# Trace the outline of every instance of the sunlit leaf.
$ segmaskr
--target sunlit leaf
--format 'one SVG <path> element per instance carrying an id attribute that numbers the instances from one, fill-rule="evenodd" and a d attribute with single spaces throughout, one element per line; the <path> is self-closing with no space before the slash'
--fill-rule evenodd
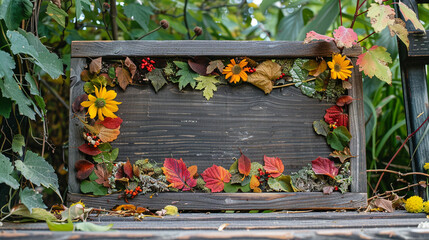
<path id="1" fill-rule="evenodd" d="M 398 1 L 397 3 L 402 14 L 405 20 L 406 21 L 410 20 L 414 26 L 415 28 L 420 30 L 425 31 L 425 29 L 424 27 L 417 17 L 415 12 L 412 10 L 402 2 L 400 2 Z"/>
<path id="2" fill-rule="evenodd" d="M 394 24 L 388 26 L 390 33 L 391 36 L 398 36 L 398 37 L 407 47 L 407 48 L 409 47 L 408 30 L 406 29 L 406 25 L 404 21 L 402 19 L 396 18 L 395 19 Z"/>
<path id="3" fill-rule="evenodd" d="M 113 224 L 105 225 L 99 225 L 89 222 L 79 222 L 81 223 L 76 223 L 75 227 L 76 229 L 77 230 L 85 232 L 105 232 L 111 230 L 111 229 L 113 226 Z"/>
<path id="4" fill-rule="evenodd" d="M 270 60 L 267 60 L 260 64 L 254 69 L 256 70 L 254 73 L 250 74 L 247 80 L 250 83 L 254 85 L 262 90 L 267 94 L 271 92 L 273 88 L 273 81 L 280 77 L 282 73 L 281 70 L 281 66 L 278 64 Z"/>
<path id="5" fill-rule="evenodd" d="M 46 222 L 50 231 L 72 231 L 74 230 L 74 226 L 72 221 L 69 217 L 67 220 L 67 223 L 58 223 L 52 222 L 48 219 L 47 218 Z"/>
<path id="6" fill-rule="evenodd" d="M 12 208 L 11 213 L 13 215 L 20 216 L 25 218 L 29 218 L 39 220 L 45 221 L 48 220 L 53 221 L 57 221 L 57 218 L 47 210 L 40 208 L 33 208 L 31 214 L 30 212 L 26 206 L 22 204 L 20 204 Z"/>
<path id="7" fill-rule="evenodd" d="M 337 46 L 337 47 L 342 48 L 344 47 L 349 48 L 353 47 L 353 45 L 357 44 L 358 38 L 357 34 L 355 33 L 353 29 L 349 28 L 346 28 L 342 26 L 341 25 L 338 29 L 334 30 L 333 37 L 334 35 L 335 42 Z"/>
<path id="8" fill-rule="evenodd" d="M 66 18 L 68 15 L 64 10 L 57 6 L 49 2 L 48 5 L 46 13 L 53 19 L 61 26 L 64 28 L 65 28 L 65 22 Z M 61 7 L 61 4 L 60 5 Z"/>
<path id="9" fill-rule="evenodd" d="M 369 17 L 373 28 L 375 32 L 380 32 L 385 28 L 390 25 L 393 25 L 394 23 L 395 12 L 393 8 L 388 5 L 382 5 L 374 3 L 372 3 L 367 13 L 367 17 Z"/>
<path id="10" fill-rule="evenodd" d="M 376 46 L 371 47 L 368 51 L 358 56 L 357 63 L 359 67 L 359 71 L 363 71 L 367 76 L 371 78 L 375 76 L 386 83 L 391 84 L 392 80 L 392 73 L 387 64 L 392 63 L 392 60 L 389 53 L 386 52 L 386 48 L 380 46 Z"/>
<path id="11" fill-rule="evenodd" d="M 199 90 L 203 90 L 203 96 L 208 100 L 213 97 L 213 92 L 218 90 L 216 84 L 220 83 L 216 78 L 216 76 L 199 76 L 194 79 L 198 81 L 198 83 L 195 89 Z"/>
<path id="12" fill-rule="evenodd" d="M 240 154 L 241 154 L 240 158 L 238 160 L 238 168 L 239 172 L 245 176 L 248 176 L 250 172 L 251 168 L 251 163 L 250 159 L 241 152 L 241 150 L 240 149 Z"/>

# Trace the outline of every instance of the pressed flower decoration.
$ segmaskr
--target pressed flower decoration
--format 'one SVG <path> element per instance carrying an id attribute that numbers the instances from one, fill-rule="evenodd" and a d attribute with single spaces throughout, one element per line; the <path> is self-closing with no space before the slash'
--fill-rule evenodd
<path id="1" fill-rule="evenodd" d="M 117 93 L 113 90 L 107 91 L 105 87 L 101 87 L 99 91 L 95 85 L 95 96 L 88 94 L 88 101 L 83 101 L 80 105 L 84 107 L 88 107 L 88 111 L 90 118 L 94 119 L 98 113 L 98 118 L 102 121 L 104 120 L 104 116 L 112 118 L 117 118 L 117 116 L 113 113 L 119 110 L 118 109 L 117 105 L 121 104 L 121 102 L 114 101 L 117 95 Z"/>
<path id="2" fill-rule="evenodd" d="M 249 63 L 244 59 L 237 64 L 234 59 L 229 60 L 231 63 L 229 64 L 223 69 L 222 74 L 226 74 L 225 78 L 227 79 L 231 77 L 230 82 L 231 83 L 237 83 L 242 79 L 243 81 L 247 81 L 248 76 L 245 72 L 249 72 L 249 68 L 245 66 Z"/>
<path id="3" fill-rule="evenodd" d="M 328 65 L 331 70 L 331 78 L 334 79 L 338 79 L 345 80 L 351 77 L 351 70 L 348 70 L 354 67 L 351 64 L 350 60 L 345 60 L 346 56 L 342 56 L 341 54 L 334 54 L 331 61 L 327 63 Z"/>

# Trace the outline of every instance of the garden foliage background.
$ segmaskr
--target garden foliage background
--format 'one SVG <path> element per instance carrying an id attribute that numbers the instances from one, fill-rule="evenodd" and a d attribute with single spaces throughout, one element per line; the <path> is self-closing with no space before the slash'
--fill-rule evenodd
<path id="1" fill-rule="evenodd" d="M 0 59 L 1 63 L 0 70 L 0 153 L 12 160 L 24 160 L 29 150 L 42 156 L 47 162 L 52 165 L 59 180 L 59 191 L 63 196 L 67 187 L 68 116 L 70 75 L 70 43 L 75 40 L 135 40 L 159 26 L 162 19 L 169 21 L 169 29 L 160 29 L 141 40 L 181 40 L 193 38 L 195 26 L 202 27 L 203 33 L 194 40 L 258 40 L 263 41 L 286 40 L 304 40 L 306 33 L 312 30 L 318 33 L 330 35 L 330 32 L 340 26 L 339 0 L 296 0 L 286 1 L 264 0 L 163 0 L 152 1 L 137 0 L 0 0 Z M 364 100 L 365 108 L 367 155 L 368 169 L 384 168 L 407 135 L 406 131 L 401 82 L 396 38 L 391 37 L 387 28 L 380 33 L 372 35 L 364 44 L 370 46 L 377 45 L 386 47 L 394 60 L 391 68 L 393 75 L 393 82 L 391 86 L 377 79 L 364 78 Z M 410 157 L 408 149 L 404 148 L 392 164 L 390 169 L 402 172 L 411 171 Z M 342 0 L 343 25 L 349 28 L 355 10 L 356 0 Z M 372 33 L 369 19 L 363 14 L 358 17 L 354 29 L 360 39 Z M 385 176 L 381 186 L 383 191 L 406 186 L 407 182 L 397 182 L 394 175 Z M 419 6 L 419 17 L 427 30 L 429 23 L 429 3 Z M 53 194 L 52 188 L 44 188 L 45 203 L 55 203 L 60 200 L 57 194 Z M 13 193 L 4 184 L 0 184 L 1 207 L 7 202 L 7 196 Z M 369 189 L 376 184 L 379 174 L 368 174 Z M 26 44 L 30 46 L 25 50 L 19 49 L 13 44 Z M 364 11 L 373 1 L 366 1 Z M 30 183 L 20 181 L 21 188 Z M 24 29 L 15 32 L 19 28 Z"/>

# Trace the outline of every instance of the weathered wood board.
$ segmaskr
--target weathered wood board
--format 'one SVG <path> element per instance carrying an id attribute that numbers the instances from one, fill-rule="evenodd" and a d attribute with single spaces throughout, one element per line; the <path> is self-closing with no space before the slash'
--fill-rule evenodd
<path id="1" fill-rule="evenodd" d="M 129 86 L 125 92 L 117 88 L 118 96 L 115 100 L 122 102 L 118 114 L 124 121 L 120 129 L 121 134 L 111 145 L 119 148 L 118 160 L 135 162 L 140 159 L 148 158 L 160 163 L 167 157 L 181 158 L 189 165 L 196 165 L 202 170 L 215 164 L 228 168 L 234 162 L 233 157 L 240 157 L 239 148 L 253 161 L 262 162 L 263 155 L 280 157 L 284 161 L 286 174 L 297 171 L 319 156 L 327 157 L 331 151 L 323 137 L 315 134 L 312 125 L 313 121 L 322 119 L 326 109 L 334 104 L 307 97 L 294 87 L 278 89 L 267 95 L 252 85 L 246 84 L 234 87 L 221 84 L 210 101 L 205 100 L 199 91 L 185 89 L 181 91 L 173 84 L 166 85 L 158 93 L 148 84 L 141 86 Z M 160 57 L 221 56 L 225 57 L 242 56 L 265 58 L 328 57 L 339 50 L 331 44 L 323 42 L 305 45 L 300 42 L 239 42 L 217 41 L 119 41 L 117 42 L 73 42 L 72 47 L 71 93 L 70 102 L 83 93 L 83 83 L 80 79 L 80 74 L 89 60 L 98 57 L 116 59 L 128 56 L 151 57 Z M 280 209 L 349 209 L 363 207 L 366 203 L 366 185 L 363 110 L 363 102 L 359 100 L 349 105 L 350 124 L 349 128 L 353 137 L 350 144 L 352 154 L 358 156 L 351 161 L 353 181 L 351 194 L 326 196 L 319 193 L 296 193 L 290 194 L 276 193 L 244 194 L 162 193 L 152 198 L 142 198 L 133 201 L 147 202 L 147 207 L 157 208 L 182 199 L 193 203 L 180 206 L 184 209 Z M 75 178 L 74 163 L 84 157 L 76 148 L 85 142 L 81 136 L 83 126 L 71 112 L 70 125 L 69 181 L 69 201 L 87 198 L 86 202 L 98 204 L 104 201 L 108 207 L 120 202 L 115 195 L 98 198 L 93 198 L 79 194 L 79 184 Z M 350 81 L 354 87 L 347 93 L 355 99 L 362 99 L 362 85 L 360 72 L 355 70 Z M 360 49 L 347 49 L 348 56 L 355 61 Z M 197 204 L 192 199 L 207 199 Z M 286 205 L 279 203 L 284 196 Z M 252 203 L 243 205 L 243 201 Z"/>

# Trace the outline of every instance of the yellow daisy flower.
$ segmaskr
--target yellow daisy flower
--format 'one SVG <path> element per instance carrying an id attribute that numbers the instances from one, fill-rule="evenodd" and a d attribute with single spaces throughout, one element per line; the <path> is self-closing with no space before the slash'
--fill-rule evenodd
<path id="1" fill-rule="evenodd" d="M 248 63 L 244 58 L 238 65 L 233 58 L 229 61 L 232 62 L 226 66 L 223 71 L 222 74 L 226 74 L 225 78 L 227 79 L 231 77 L 230 82 L 231 83 L 237 83 L 242 79 L 244 80 L 242 81 L 247 81 L 248 76 L 247 76 L 246 72 L 249 71 L 249 67 L 245 67 Z"/>
<path id="2" fill-rule="evenodd" d="M 334 54 L 331 61 L 327 63 L 329 67 L 331 70 L 331 78 L 334 79 L 338 79 L 345 80 L 350 77 L 351 77 L 351 70 L 348 70 L 354 67 L 351 64 L 350 60 L 345 60 L 346 56 L 342 56 L 341 54 Z"/>
<path id="3" fill-rule="evenodd" d="M 90 118 L 94 119 L 98 113 L 98 118 L 102 121 L 104 120 L 104 116 L 112 118 L 118 118 L 113 112 L 119 111 L 117 105 L 121 104 L 121 102 L 113 101 L 113 100 L 117 95 L 116 91 L 111 90 L 107 91 L 105 87 L 101 87 L 99 91 L 97 87 L 95 87 L 95 96 L 91 95 L 88 95 L 88 101 L 84 101 L 80 104 L 84 107 L 88 107 L 88 111 Z"/>
<path id="4" fill-rule="evenodd" d="M 429 163 L 425 163 L 423 168 L 426 170 L 429 170 Z"/>

